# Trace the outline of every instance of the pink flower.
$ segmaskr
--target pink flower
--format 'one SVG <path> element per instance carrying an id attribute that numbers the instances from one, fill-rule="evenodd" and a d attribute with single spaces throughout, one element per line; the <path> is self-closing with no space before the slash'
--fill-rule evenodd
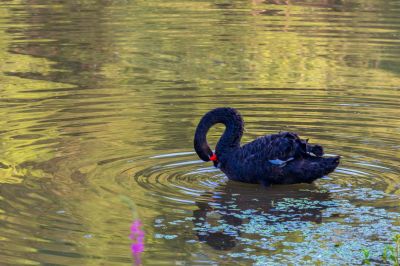
<path id="1" fill-rule="evenodd" d="M 131 224 L 130 231 L 131 231 L 130 238 L 133 240 L 137 238 L 139 238 L 143 239 L 144 237 L 144 232 L 141 228 L 142 225 L 140 220 L 136 220 Z"/>
<path id="2" fill-rule="evenodd" d="M 140 253 L 144 251 L 144 245 L 141 243 L 135 243 L 131 244 L 131 250 L 134 255 Z"/>
<path id="3" fill-rule="evenodd" d="M 132 240 L 131 249 L 132 254 L 135 260 L 135 264 L 137 265 L 141 265 L 140 255 L 144 250 L 144 243 L 145 233 L 142 229 L 142 224 L 140 220 L 134 220 L 131 225 L 130 228 L 130 233 L 129 238 Z"/>

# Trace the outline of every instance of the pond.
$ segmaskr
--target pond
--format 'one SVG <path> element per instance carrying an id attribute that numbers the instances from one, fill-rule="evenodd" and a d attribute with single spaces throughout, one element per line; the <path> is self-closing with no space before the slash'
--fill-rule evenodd
<path id="1" fill-rule="evenodd" d="M 370 253 L 371 264 L 382 265 L 382 251 L 400 229 L 400 33 L 400 3 L 395 0 L 306 0 L 200 1 L 178 0 L 167 1 L 119 0 L 6 0 L 0 4 L 0 265 L 347 265 L 362 264 L 365 249 Z M 193 150 L 193 134 L 198 121 L 205 112 L 220 106 L 230 106 L 239 109 L 245 120 L 244 144 L 261 135 L 293 130 L 313 142 L 323 145 L 328 154 L 342 156 L 341 164 L 333 173 L 311 184 L 264 187 L 230 181 L 210 163 L 201 162 Z M 213 148 L 224 128 L 217 125 L 208 135 Z"/>

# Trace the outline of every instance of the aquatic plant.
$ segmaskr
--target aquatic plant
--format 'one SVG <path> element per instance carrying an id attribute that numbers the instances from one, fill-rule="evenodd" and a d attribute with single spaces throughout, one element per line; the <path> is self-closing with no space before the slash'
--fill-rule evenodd
<path id="1" fill-rule="evenodd" d="M 370 252 L 367 248 L 363 248 L 362 251 L 364 256 L 363 263 L 363 264 L 370 265 Z"/>
<path id="2" fill-rule="evenodd" d="M 399 266 L 400 256 L 400 234 L 396 234 L 392 239 L 394 242 L 394 244 L 385 246 L 382 255 L 382 259 L 384 262 L 394 266 Z M 366 248 L 362 248 L 361 250 L 364 256 L 363 262 L 361 263 L 368 265 L 370 265 L 371 261 L 370 260 L 370 250 Z"/>
<path id="3" fill-rule="evenodd" d="M 382 257 L 385 262 L 389 262 L 393 264 L 395 266 L 399 266 L 400 250 L 400 234 L 396 234 L 393 238 L 394 244 L 385 246 L 382 256 Z"/>

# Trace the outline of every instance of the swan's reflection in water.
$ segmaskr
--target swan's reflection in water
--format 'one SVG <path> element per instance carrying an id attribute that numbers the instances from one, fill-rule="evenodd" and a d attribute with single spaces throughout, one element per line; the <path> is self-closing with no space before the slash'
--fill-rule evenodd
<path id="1" fill-rule="evenodd" d="M 315 185 L 301 184 L 285 186 L 274 186 L 265 188 L 261 186 L 228 181 L 227 183 L 219 186 L 215 192 L 205 194 L 202 198 L 209 198 L 209 201 L 196 201 L 198 209 L 193 212 L 196 233 L 199 240 L 206 243 L 213 248 L 219 250 L 229 250 L 233 248 L 237 245 L 238 239 L 243 239 L 243 235 L 255 237 L 259 234 L 263 236 L 268 235 L 267 229 L 273 225 L 283 226 L 288 231 L 295 230 L 299 223 L 309 222 L 322 223 L 322 217 L 321 213 L 323 209 L 327 208 L 326 202 L 329 202 L 329 193 L 317 188 Z"/>

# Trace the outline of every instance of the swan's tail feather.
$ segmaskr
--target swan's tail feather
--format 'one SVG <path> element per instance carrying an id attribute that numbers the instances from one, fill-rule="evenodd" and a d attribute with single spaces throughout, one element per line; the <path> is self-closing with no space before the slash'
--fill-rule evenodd
<path id="1" fill-rule="evenodd" d="M 340 156 L 328 157 L 317 157 L 311 155 L 303 159 L 294 161 L 291 165 L 290 162 L 285 169 L 287 172 L 284 174 L 287 176 L 291 176 L 292 178 L 287 180 L 286 183 L 294 183 L 293 181 L 297 180 L 299 184 L 299 182 L 311 183 L 316 180 L 334 171 L 337 166 L 339 165 L 340 161 Z"/>
<path id="2" fill-rule="evenodd" d="M 322 146 L 318 145 L 314 145 L 310 144 L 307 143 L 306 145 L 306 149 L 307 153 L 312 153 L 317 156 L 319 157 L 324 155 L 324 151 Z"/>
<path id="3" fill-rule="evenodd" d="M 340 162 L 340 156 L 333 156 L 335 157 L 322 158 L 324 159 L 324 163 L 325 175 L 330 173 L 334 171 L 339 164 Z"/>

